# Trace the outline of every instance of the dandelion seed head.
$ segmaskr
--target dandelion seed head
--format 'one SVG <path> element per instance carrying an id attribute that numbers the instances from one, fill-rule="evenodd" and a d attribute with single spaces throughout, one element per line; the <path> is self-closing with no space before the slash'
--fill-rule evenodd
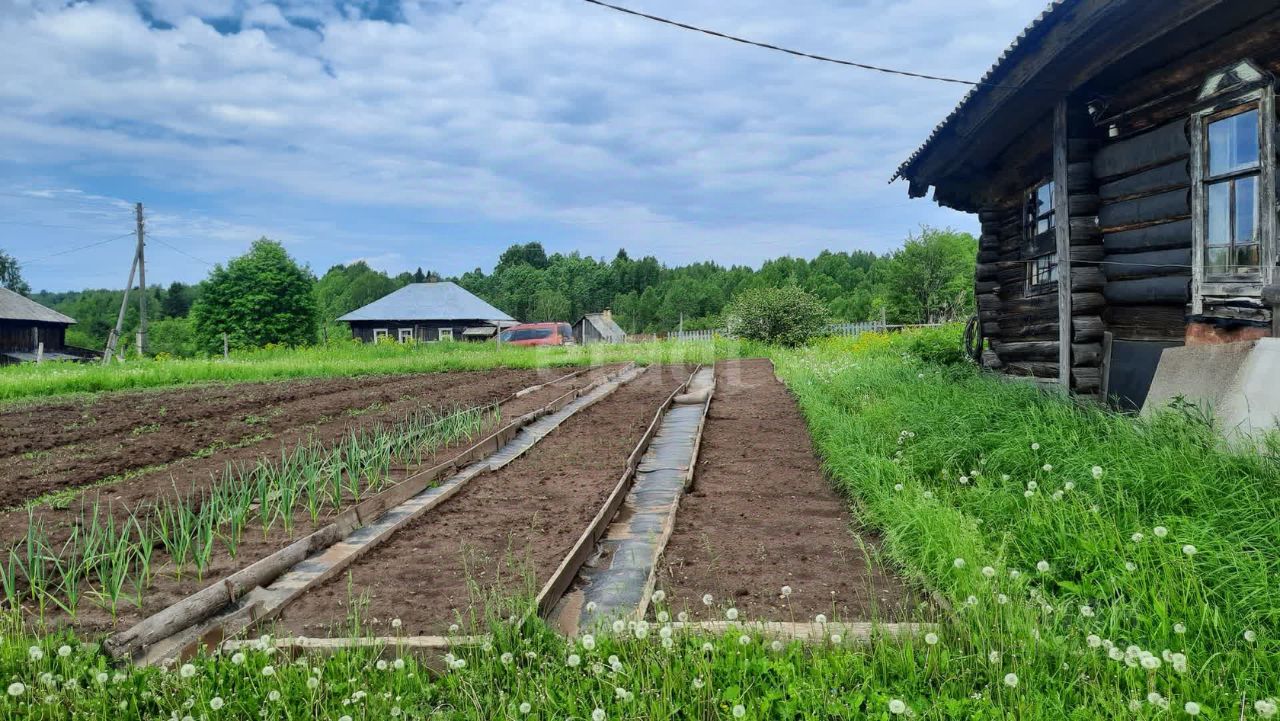
<path id="1" fill-rule="evenodd" d="M 1069 492 L 1074 490 L 1076 484 L 1072 481 L 1066 481 L 1063 486 L 1063 490 Z"/>
<path id="2" fill-rule="evenodd" d="M 268 694 L 268 700 L 274 702 L 280 700 L 281 696 L 280 691 L 273 689 Z"/>
<path id="3" fill-rule="evenodd" d="M 815 622 L 819 624 L 827 624 L 827 617 L 823 614 L 817 614 L 815 617 Z"/>
<path id="4" fill-rule="evenodd" d="M 982 575 L 988 578 L 992 578 L 997 574 L 994 568 L 990 566 L 984 566 L 981 570 Z"/>
<path id="5" fill-rule="evenodd" d="M 604 721 L 607 717 L 606 713 L 602 708 L 597 708 L 592 711 L 592 721 Z"/>
<path id="6" fill-rule="evenodd" d="M 936 633 L 930 632 L 925 635 L 924 639 L 926 643 L 931 646 L 935 645 L 939 642 L 939 638 Z"/>
<path id="7" fill-rule="evenodd" d="M 705 606 L 710 607 L 714 602 L 714 598 L 712 594 L 708 593 L 702 597 L 702 601 Z"/>
<path id="8" fill-rule="evenodd" d="M 1101 479 L 1104 472 L 1102 467 L 1094 465 L 1091 470 L 1092 477 L 1096 480 Z"/>
<path id="9" fill-rule="evenodd" d="M 1163 526 L 1157 526 L 1153 528 L 1153 535 L 1159 538 L 1165 538 L 1168 533 L 1168 529 Z"/>
<path id="10" fill-rule="evenodd" d="M 958 569 L 964 568 L 966 564 L 965 559 L 961 558 L 955 558 L 953 561 L 953 566 Z"/>
<path id="11" fill-rule="evenodd" d="M 532 708 L 531 704 L 528 702 L 522 702 L 519 706 L 519 710 L 521 714 L 528 714 L 531 712 Z"/>
<path id="12" fill-rule="evenodd" d="M 268 677 L 275 675 L 275 670 L 273 666 L 269 665 L 263 667 L 261 674 Z"/>
<path id="13" fill-rule="evenodd" d="M 1136 532 L 1131 535 L 1131 541 L 1134 543 L 1138 543 L 1142 542 L 1144 538 L 1143 534 L 1139 532 Z"/>
<path id="14" fill-rule="evenodd" d="M 988 655 L 988 661 L 993 664 L 997 664 L 1000 663 L 1002 657 L 1000 652 L 995 650 L 991 650 Z"/>
<path id="15" fill-rule="evenodd" d="M 402 628 L 402 620 L 399 618 L 394 618 L 391 622 L 392 628 L 397 629 Z"/>
<path id="16" fill-rule="evenodd" d="M 740 636 L 738 640 L 741 645 L 745 646 L 751 644 L 751 637 L 745 634 Z"/>
<path id="17" fill-rule="evenodd" d="M 236 652 L 231 656 L 231 661 L 233 665 L 241 665 L 245 662 L 246 658 L 245 654 L 241 652 Z"/>
<path id="18" fill-rule="evenodd" d="M 210 699 L 209 704 L 210 709 L 215 711 L 219 710 L 224 707 L 225 701 L 220 697 L 216 696 Z"/>
<path id="19" fill-rule="evenodd" d="M 28 650 L 29 658 L 33 661 L 38 661 L 44 658 L 44 651 L 38 646 L 31 646 Z"/>
<path id="20" fill-rule="evenodd" d="M 830 635 L 830 639 L 831 643 L 837 645 L 841 643 L 843 639 L 841 634 L 836 633 Z"/>
<path id="21" fill-rule="evenodd" d="M 1124 566 L 1127 572 L 1133 572 L 1137 570 L 1137 564 L 1131 561 L 1126 561 Z"/>
<path id="22" fill-rule="evenodd" d="M 785 598 L 789 597 L 792 593 L 792 589 L 789 585 L 785 585 L 781 587 L 781 597 Z"/>
<path id="23" fill-rule="evenodd" d="M 932 491 L 928 490 L 927 490 L 922 493 L 922 496 L 926 499 L 932 499 L 933 495 Z"/>
<path id="24" fill-rule="evenodd" d="M 1261 718 L 1270 718 L 1276 715 L 1278 706 L 1275 699 L 1260 699 L 1254 702 L 1254 709 Z"/>
<path id="25" fill-rule="evenodd" d="M 1184 711 L 1191 716 L 1196 716 L 1200 714 L 1201 708 L 1199 704 L 1193 701 L 1189 701 L 1184 704 Z"/>
<path id="26" fill-rule="evenodd" d="M 190 678 L 194 677 L 196 673 L 196 667 L 189 663 L 182 666 L 179 671 L 179 675 L 183 678 Z"/>
<path id="27" fill-rule="evenodd" d="M 1244 631 L 1243 637 L 1246 641 L 1252 643 L 1257 640 L 1257 635 L 1252 629 Z"/>
<path id="28" fill-rule="evenodd" d="M 695 690 L 702 689 L 705 684 L 701 677 L 695 677 L 692 682 L 692 686 Z"/>
<path id="29" fill-rule="evenodd" d="M 894 490 L 898 492 L 900 492 L 904 490 L 905 486 L 901 483 L 898 483 L 894 485 Z"/>
<path id="30" fill-rule="evenodd" d="M 1086 637 L 1086 641 L 1087 645 L 1091 648 L 1099 648 L 1102 644 L 1102 640 L 1098 635 L 1091 634 Z"/>
<path id="31" fill-rule="evenodd" d="M 500 662 L 505 665 L 509 665 L 513 662 L 514 658 L 513 654 L 510 652 L 504 652 L 500 657 Z"/>
<path id="32" fill-rule="evenodd" d="M 739 704 L 734 706 L 732 710 L 732 714 L 734 718 L 743 718 L 746 714 L 746 710 L 744 706 Z"/>
<path id="33" fill-rule="evenodd" d="M 7 691 L 8 695 L 15 698 L 21 696 L 25 693 L 26 689 L 25 685 L 20 682 L 13 682 L 8 686 Z"/>
<path id="34" fill-rule="evenodd" d="M 1030 447 L 1032 451 L 1036 451 L 1040 450 L 1041 446 L 1038 442 L 1033 442 Z"/>
<path id="35" fill-rule="evenodd" d="M 1095 615 L 1094 609 L 1088 605 L 1079 605 L 1079 611 L 1080 615 L 1087 618 Z"/>
<path id="36" fill-rule="evenodd" d="M 594 613 L 598 607 L 596 601 L 589 601 L 586 605 L 586 611 L 589 613 Z"/>
<path id="37" fill-rule="evenodd" d="M 1186 627 L 1183 623 L 1179 622 L 1174 624 L 1173 629 L 1176 634 L 1185 634 L 1186 630 Z"/>
<path id="38" fill-rule="evenodd" d="M 1196 546 L 1189 544 L 1187 544 L 1182 547 L 1182 551 L 1185 555 L 1189 557 L 1194 556 L 1198 552 Z"/>
<path id="39" fill-rule="evenodd" d="M 704 653 L 708 653 L 714 651 L 714 646 L 709 642 L 704 642 L 701 648 Z"/>
<path id="40" fill-rule="evenodd" d="M 1018 676 L 1014 673 L 1010 672 L 1004 676 L 1003 682 L 1007 686 L 1011 688 L 1015 688 L 1018 686 L 1019 680 Z"/>
<path id="41" fill-rule="evenodd" d="M 1050 472 L 1054 469 L 1053 468 L 1052 464 L 1046 463 L 1042 466 L 1042 470 L 1045 472 Z"/>
<path id="42" fill-rule="evenodd" d="M 784 647 L 781 641 L 776 639 L 772 641 L 770 646 L 772 651 L 777 652 L 782 651 Z"/>
<path id="43" fill-rule="evenodd" d="M 898 699 L 891 699 L 888 705 L 890 712 L 895 715 L 901 715 L 905 713 L 907 709 L 906 704 L 902 701 Z"/>
<path id="44" fill-rule="evenodd" d="M 1050 564 L 1045 560 L 1040 560 L 1036 565 L 1037 570 L 1041 573 L 1047 573 L 1050 569 Z"/>
<path id="45" fill-rule="evenodd" d="M 72 652 L 72 648 L 68 645 L 64 644 L 58 648 L 57 653 L 59 657 L 65 658 L 70 656 Z"/>
<path id="46" fill-rule="evenodd" d="M 737 620 L 739 614 L 737 609 L 732 607 L 726 610 L 725 615 L 728 620 L 733 621 Z"/>
<path id="47" fill-rule="evenodd" d="M 654 603 L 662 603 L 665 599 L 665 591 L 659 589 L 654 591 L 651 597 Z"/>

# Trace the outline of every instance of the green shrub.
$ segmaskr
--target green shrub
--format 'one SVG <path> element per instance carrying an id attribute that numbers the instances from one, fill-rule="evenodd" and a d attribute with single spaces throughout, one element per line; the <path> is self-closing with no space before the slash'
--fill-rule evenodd
<path id="1" fill-rule="evenodd" d="M 827 322 L 827 309 L 820 299 L 795 285 L 778 288 L 757 288 L 744 291 L 736 296 L 726 307 L 724 314 L 726 327 L 730 334 L 745 339 L 785 346 L 799 346 L 822 333 Z"/>
<path id="2" fill-rule="evenodd" d="M 896 336 L 891 344 L 894 348 L 899 348 L 925 362 L 940 365 L 955 365 L 968 364 L 969 360 L 963 349 L 963 326 L 959 324 L 949 324 L 944 326 L 912 329 L 904 331 Z"/>

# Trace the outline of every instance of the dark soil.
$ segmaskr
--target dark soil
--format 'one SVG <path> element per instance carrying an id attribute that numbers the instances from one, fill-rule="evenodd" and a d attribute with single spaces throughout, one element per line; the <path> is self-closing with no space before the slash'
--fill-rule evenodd
<path id="1" fill-rule="evenodd" d="M 369 631 L 389 633 L 389 619 L 401 618 L 405 634 L 439 633 L 456 619 L 479 606 L 472 598 L 471 583 L 486 597 L 527 592 L 532 595 L 562 561 L 615 486 L 630 455 L 663 400 L 693 371 L 691 367 L 654 367 L 598 403 L 576 415 L 503 470 L 475 478 L 447 503 L 405 528 L 351 567 L 348 573 L 306 594 L 286 610 L 280 632 L 307 636 L 346 635 L 352 599 L 360 600 Z"/>
<path id="2" fill-rule="evenodd" d="M 221 542 L 217 543 L 203 578 L 197 579 L 190 565 L 181 579 L 175 578 L 172 565 L 161 549 L 157 549 L 155 571 L 152 582 L 144 591 L 140 608 L 129 601 L 124 602 L 115 618 L 103 607 L 88 599 L 81 603 L 78 616 L 74 620 L 47 608 L 45 623 L 53 627 L 73 625 L 82 633 L 108 632 L 127 627 L 245 566 L 270 554 L 329 523 L 337 510 L 328 508 L 315 524 L 303 509 L 295 512 L 293 532 L 286 532 L 278 522 L 267 534 L 256 520 L 248 524 L 234 558 Z M 545 383 L 572 371 L 558 370 L 538 379 L 505 371 L 471 374 L 448 373 L 429 376 L 434 382 L 431 399 L 446 405 L 474 406 L 506 399 L 515 391 L 540 382 Z M 573 388 L 592 382 L 618 366 L 591 369 L 572 379 L 556 382 L 518 399 L 510 399 L 502 405 L 502 417 L 507 420 L 546 404 Z M 446 460 L 493 429 L 489 428 L 470 440 L 465 440 L 407 467 L 391 469 L 393 481 Z M 144 476 L 122 483 L 117 496 L 149 500 L 148 493 L 173 492 L 171 483 L 158 490 Z M 185 483 L 187 473 L 209 473 L 206 461 L 221 469 L 231 451 L 223 451 L 212 458 L 179 466 Z M 63 511 L 45 509 L 41 515 L 47 523 L 61 523 L 63 527 L 77 517 L 81 509 L 77 507 Z M 26 533 L 26 511 L 0 516 L 7 525 L 5 533 Z M 255 456 L 277 454 L 280 444 L 264 442 L 261 448 L 236 449 L 236 456 L 256 451 Z M 403 404 L 392 404 L 401 416 L 412 409 Z M 476 376 L 488 376 L 490 383 L 478 383 Z"/>
<path id="3" fill-rule="evenodd" d="M 875 540 L 849 517 L 848 506 L 823 475 L 803 419 L 790 393 L 777 379 L 768 359 L 724 361 L 717 365 L 717 385 L 705 427 L 692 490 L 681 500 L 674 531 L 659 567 L 659 583 L 673 612 L 683 610 L 699 620 L 723 619 L 723 609 L 736 606 L 744 620 L 811 621 L 817 613 L 844 620 L 895 620 L 916 604 L 906 586 L 873 560 Z M 715 600 L 712 608 L 705 607 L 701 597 L 710 592 Z M 785 584 L 793 589 L 789 598 L 782 599 L 780 590 Z"/>
<path id="4" fill-rule="evenodd" d="M 216 458 L 220 469 L 227 458 L 259 457 L 264 449 L 257 439 L 275 438 L 267 447 L 289 441 L 299 428 L 315 426 L 321 436 L 337 434 L 420 408 L 447 408 L 457 404 L 493 402 L 537 382 L 537 372 L 521 370 L 486 373 L 456 373 L 274 383 L 258 383 L 180 391 L 101 395 L 78 413 L 80 427 L 71 428 L 65 421 L 71 409 L 55 408 L 50 419 L 31 419 L 29 410 L 0 415 L 0 437 L 12 433 L 26 437 L 15 452 L 0 461 L 0 508 L 18 505 L 45 494 L 200 455 Z M 240 445 L 250 445 L 248 454 L 217 451 Z"/>

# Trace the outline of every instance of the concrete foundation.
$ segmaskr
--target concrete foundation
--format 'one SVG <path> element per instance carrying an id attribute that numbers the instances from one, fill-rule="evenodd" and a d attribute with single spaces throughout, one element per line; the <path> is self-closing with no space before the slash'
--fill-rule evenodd
<path id="1" fill-rule="evenodd" d="M 1224 437 L 1230 440 L 1244 440 L 1250 436 L 1280 428 L 1280 338 L 1264 338 L 1245 342 L 1168 348 L 1164 350 L 1142 412 L 1146 415 L 1169 406 L 1172 401 L 1179 398 L 1197 405 L 1212 413 L 1215 424 Z"/>

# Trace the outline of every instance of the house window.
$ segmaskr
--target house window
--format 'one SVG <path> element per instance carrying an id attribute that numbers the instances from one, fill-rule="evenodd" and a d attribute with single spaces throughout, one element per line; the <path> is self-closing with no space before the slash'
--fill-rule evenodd
<path id="1" fill-rule="evenodd" d="M 1027 285 L 1032 286 L 1040 286 L 1054 283 L 1058 280 L 1057 265 L 1057 252 L 1035 257 L 1027 263 Z"/>
<path id="2" fill-rule="evenodd" d="M 388 337 L 389 333 L 389 329 L 383 328 L 374 328 L 373 331 L 373 339 L 375 343 L 379 342 L 384 338 Z"/>
<path id="3" fill-rule="evenodd" d="M 1051 180 L 1033 187 L 1027 194 L 1024 224 L 1026 270 L 1026 283 L 1029 290 L 1055 283 L 1058 277 L 1057 270 L 1056 235 L 1055 231 L 1054 184 Z"/>
<path id="4" fill-rule="evenodd" d="M 1054 185 L 1051 180 L 1035 187 L 1028 195 L 1026 219 L 1027 223 L 1028 239 L 1034 241 L 1053 231 L 1055 227 L 1053 198 L 1054 194 Z"/>
<path id="5" fill-rule="evenodd" d="M 1222 300 L 1260 296 L 1262 287 L 1273 280 L 1275 261 L 1275 120 L 1273 79 L 1246 61 L 1213 73 L 1203 85 L 1191 121 L 1192 161 L 1192 215 L 1194 236 L 1193 315 L 1205 313 L 1206 307 Z"/>
<path id="6" fill-rule="evenodd" d="M 438 328 L 438 340 L 444 341 L 445 340 L 450 340 L 450 341 L 454 339 L 453 328 Z"/>
<path id="7" fill-rule="evenodd" d="M 413 328 L 400 328 L 398 331 L 398 340 L 402 343 L 413 340 Z"/>
<path id="8" fill-rule="evenodd" d="M 1261 173 L 1260 132 L 1260 114 L 1256 103 L 1231 109 L 1207 119 L 1205 144 L 1204 211 L 1206 215 L 1204 269 L 1206 279 L 1227 278 L 1256 275 L 1260 272 L 1261 240 L 1258 230 L 1259 182 Z"/>

